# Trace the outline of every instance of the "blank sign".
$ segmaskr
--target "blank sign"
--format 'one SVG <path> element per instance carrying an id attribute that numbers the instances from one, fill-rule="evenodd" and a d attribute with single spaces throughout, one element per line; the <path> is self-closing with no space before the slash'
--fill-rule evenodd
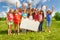
<path id="1" fill-rule="evenodd" d="M 27 18 L 22 18 L 21 25 L 20 24 L 20 29 L 25 29 L 33 31 L 38 31 L 39 23 L 38 21 L 31 20 Z"/>

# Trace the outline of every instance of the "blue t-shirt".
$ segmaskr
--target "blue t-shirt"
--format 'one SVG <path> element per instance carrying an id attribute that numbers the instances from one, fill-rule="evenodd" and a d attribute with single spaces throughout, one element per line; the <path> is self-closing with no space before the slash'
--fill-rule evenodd
<path id="1" fill-rule="evenodd" d="M 52 20 L 51 19 L 51 14 L 47 14 L 46 19 L 48 21 Z"/>
<path id="2" fill-rule="evenodd" d="M 22 17 L 27 17 L 28 15 L 24 13 L 23 12 Z"/>

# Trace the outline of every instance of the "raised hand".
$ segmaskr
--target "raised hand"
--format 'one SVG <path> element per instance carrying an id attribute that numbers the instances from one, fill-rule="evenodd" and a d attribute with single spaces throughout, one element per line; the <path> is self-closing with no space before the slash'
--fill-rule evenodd
<path id="1" fill-rule="evenodd" d="M 18 8 L 18 4 L 17 6 L 18 3 L 16 1 L 16 8 Z"/>
<path id="2" fill-rule="evenodd" d="M 48 6 L 46 6 L 46 13 L 48 9 Z"/>
<path id="3" fill-rule="evenodd" d="M 52 5 L 52 13 L 54 10 L 54 5 Z"/>

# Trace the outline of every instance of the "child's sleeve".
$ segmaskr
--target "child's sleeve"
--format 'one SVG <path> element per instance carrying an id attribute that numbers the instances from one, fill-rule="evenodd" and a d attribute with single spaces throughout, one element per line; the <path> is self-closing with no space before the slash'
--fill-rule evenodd
<path id="1" fill-rule="evenodd" d="M 23 17 L 23 12 L 22 15 Z"/>

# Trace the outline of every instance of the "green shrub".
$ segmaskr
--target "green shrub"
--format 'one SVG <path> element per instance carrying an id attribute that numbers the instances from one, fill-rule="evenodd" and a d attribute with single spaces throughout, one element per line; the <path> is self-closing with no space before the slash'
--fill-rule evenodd
<path id="1" fill-rule="evenodd" d="M 58 21 L 60 21 L 60 13 L 58 12 L 56 12 L 54 18 Z"/>
<path id="2" fill-rule="evenodd" d="M 3 17 L 1 19 L 0 17 L 0 21 L 5 21 L 7 19 Z"/>

